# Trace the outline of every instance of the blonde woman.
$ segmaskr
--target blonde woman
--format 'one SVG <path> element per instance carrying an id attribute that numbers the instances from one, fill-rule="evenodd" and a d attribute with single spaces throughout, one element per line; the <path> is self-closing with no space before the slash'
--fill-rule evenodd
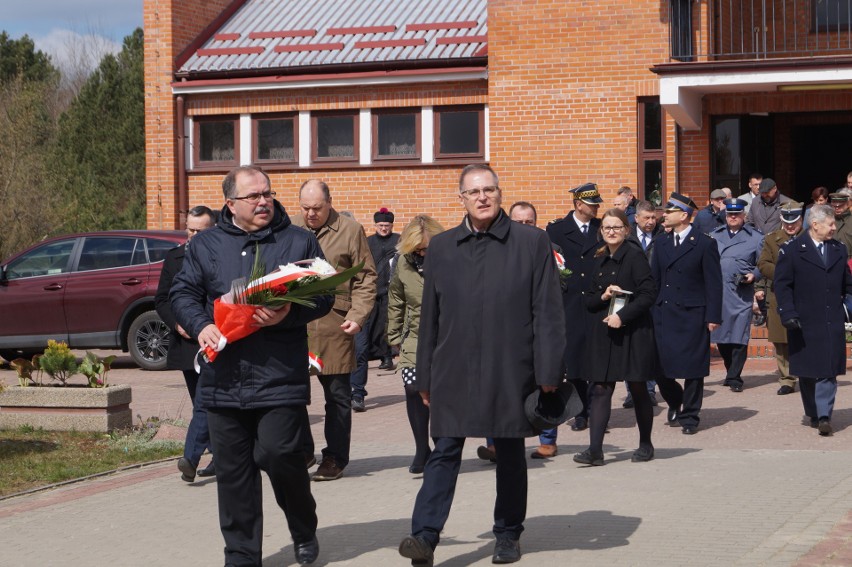
<path id="1" fill-rule="evenodd" d="M 409 470 L 412 474 L 421 474 L 431 451 L 429 443 L 429 409 L 413 386 L 416 380 L 416 355 L 421 303 L 423 292 L 423 265 L 427 248 L 432 237 L 444 231 L 443 227 L 431 217 L 422 214 L 414 217 L 402 232 L 397 248 L 399 255 L 394 267 L 388 294 L 388 344 L 401 345 L 399 363 L 405 390 L 407 412 L 416 447 L 415 455 Z"/>

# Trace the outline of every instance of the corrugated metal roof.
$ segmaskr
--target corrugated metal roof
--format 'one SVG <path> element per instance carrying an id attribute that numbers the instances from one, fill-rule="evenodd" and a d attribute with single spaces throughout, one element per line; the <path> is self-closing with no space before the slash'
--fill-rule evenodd
<path id="1" fill-rule="evenodd" d="M 229 71 L 251 71 L 347 64 L 445 60 L 452 60 L 483 56 L 487 42 L 487 0 L 247 0 L 245 4 L 190 56 L 177 72 L 199 74 Z"/>

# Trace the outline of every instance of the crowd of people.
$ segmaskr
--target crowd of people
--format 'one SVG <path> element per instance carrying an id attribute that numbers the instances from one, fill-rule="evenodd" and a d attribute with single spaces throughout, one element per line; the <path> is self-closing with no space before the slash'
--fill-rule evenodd
<path id="1" fill-rule="evenodd" d="M 807 425 L 829 437 L 838 376 L 845 373 L 844 296 L 852 293 L 850 269 L 852 172 L 845 188 L 833 193 L 818 187 L 808 208 L 782 195 L 773 179 L 752 175 L 746 195 L 734 198 L 727 189 L 714 190 L 703 210 L 685 195 L 671 193 L 659 220 L 655 205 L 635 198 L 630 187 L 619 187 L 611 209 L 599 213 L 604 200 L 594 182 L 572 189 L 573 211 L 540 230 L 534 204 L 520 200 L 504 211 L 498 175 L 489 165 L 473 164 L 461 170 L 457 197 L 464 214 L 460 224 L 447 230 L 427 214 L 414 215 L 399 235 L 393 232 L 395 213 L 383 207 L 374 213 L 375 233 L 369 239 L 360 223 L 333 207 L 330 187 L 320 179 L 307 180 L 299 190 L 299 211 L 291 217 L 276 199 L 267 173 L 255 166 L 236 167 L 222 181 L 225 204 L 219 216 L 203 206 L 191 210 L 187 216 L 188 243 L 169 254 L 160 284 L 157 310 L 173 331 L 169 366 L 183 371 L 194 408 L 184 456 L 177 462 L 183 481 L 192 482 L 196 475 L 216 475 L 226 565 L 260 565 L 262 532 L 261 470 L 269 476 L 276 500 L 287 518 L 298 564 L 312 564 L 318 557 L 316 506 L 309 482 L 339 480 L 349 464 L 352 414 L 367 411 L 367 364 L 371 359 L 400 376 L 415 449 L 409 472 L 423 476 L 412 514 L 411 533 L 399 543 L 399 553 L 414 565 L 431 565 L 453 500 L 466 438 L 486 438 L 476 454 L 495 463 L 494 564 L 518 562 L 527 504 L 526 437 L 540 436 L 532 458 L 545 459 L 557 455 L 557 429 L 532 425 L 530 399 L 578 400 L 570 429 L 589 432 L 589 447 L 572 458 L 581 465 L 604 466 L 603 444 L 617 383 L 624 380 L 628 395 L 623 405 L 634 409 L 639 439 L 631 460 L 640 463 L 654 459 L 652 436 L 656 388 L 666 404 L 665 421 L 690 436 L 699 431 L 705 377 L 709 376 L 711 343 L 716 345 L 726 368 L 724 385 L 737 394 L 747 386 L 742 376 L 754 316 L 764 307 L 780 374 L 780 396 L 800 390 Z M 213 303 L 254 265 L 256 255 L 270 267 L 322 256 L 338 270 L 364 264 L 360 272 L 332 295 L 318 296 L 313 303 L 257 308 L 251 318 L 258 331 L 223 350 L 215 362 L 193 367 L 196 349 L 220 344 L 221 333 L 213 319 Z M 317 462 L 306 406 L 310 402 L 309 353 L 321 353 L 325 443 L 318 469 L 310 475 Z M 212 451 L 216 465 L 197 471 L 204 450 Z"/>

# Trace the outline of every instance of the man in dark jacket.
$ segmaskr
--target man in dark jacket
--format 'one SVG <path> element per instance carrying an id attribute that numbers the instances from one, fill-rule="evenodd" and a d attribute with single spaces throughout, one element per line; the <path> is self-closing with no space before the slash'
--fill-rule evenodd
<path id="1" fill-rule="evenodd" d="M 697 213 L 693 222 L 693 228 L 697 229 L 704 234 L 708 234 L 719 227 L 724 226 L 726 222 L 725 207 L 725 199 L 728 198 L 724 190 L 720 189 L 716 189 L 711 192 L 710 197 L 710 203 L 704 208 Z"/>
<path id="2" fill-rule="evenodd" d="M 196 394 L 199 376 L 194 367 L 195 358 L 198 351 L 198 344 L 175 319 L 169 300 L 169 293 L 175 276 L 182 269 L 186 248 L 195 234 L 211 227 L 215 224 L 215 215 L 212 210 L 205 206 L 197 206 L 187 211 L 186 226 L 187 238 L 186 243 L 168 251 L 165 257 L 157 292 L 155 296 L 155 305 L 158 314 L 170 330 L 167 358 L 167 369 L 182 370 L 192 404 L 192 415 L 187 431 L 183 457 L 178 460 L 177 466 L 184 481 L 193 482 L 196 476 L 196 471 L 202 454 L 209 449 L 209 435 L 207 421 L 207 411 L 198 402 Z M 212 460 L 208 466 L 197 472 L 198 476 L 206 477 L 216 474 Z"/>
<path id="3" fill-rule="evenodd" d="M 786 195 L 781 194 L 774 180 L 770 178 L 765 178 L 761 180 L 759 188 L 759 198 L 753 199 L 748 212 L 746 222 L 758 229 L 761 233 L 766 234 L 780 228 L 780 207 L 791 200 Z"/>
<path id="4" fill-rule="evenodd" d="M 434 551 L 450 510 L 466 437 L 493 437 L 497 453 L 497 487 L 493 532 L 497 539 L 492 562 L 511 563 L 521 559 L 519 540 L 526 514 L 527 473 L 523 439 L 536 434 L 524 413 L 524 399 L 536 389 L 554 392 L 561 381 L 565 323 L 561 315 L 559 278 L 548 238 L 541 230 L 512 222 L 502 210 L 498 177 L 488 165 L 467 165 L 460 177 L 460 200 L 467 213 L 461 225 L 431 238 L 424 268 L 425 276 L 417 357 L 417 389 L 431 410 L 431 434 L 436 444 L 425 466 L 423 483 L 417 497 L 412 518 L 412 535 L 403 538 L 398 551 L 415 565 L 432 565 Z"/>
<path id="5" fill-rule="evenodd" d="M 818 429 L 820 436 L 833 435 L 831 420 L 837 389 L 837 376 L 846 374 L 845 313 L 843 307 L 843 295 L 852 293 L 852 277 L 847 261 L 846 247 L 833 238 L 836 228 L 833 209 L 825 205 L 815 205 L 811 210 L 809 228 L 807 232 L 789 241 L 781 247 L 775 271 L 775 290 L 781 322 L 787 331 L 791 373 L 799 377 L 800 391 L 806 417 L 810 426 Z"/>
<path id="6" fill-rule="evenodd" d="M 220 526 L 225 542 L 225 565 L 261 565 L 262 517 L 261 470 L 266 470 L 278 503 L 284 511 L 294 543 L 297 563 L 312 564 L 318 556 L 316 505 L 311 493 L 302 444 L 303 429 L 308 423 L 306 405 L 311 402 L 308 369 L 307 323 L 329 312 L 334 298 L 320 295 L 314 308 L 290 304 L 276 310 L 258 306 L 252 318 L 257 331 L 223 348 L 214 362 L 201 365 L 199 395 L 202 405 L 208 409 L 208 424 L 216 461 Z M 317 241 L 310 232 L 292 226 L 284 208 L 273 197 L 268 176 L 256 166 L 241 166 L 229 172 L 222 185 L 226 202 L 218 226 L 196 235 L 186 255 L 183 268 L 176 278 L 169 298 L 177 321 L 190 336 L 197 336 L 200 347 L 217 348 L 223 336 L 213 319 L 213 301 L 231 290 L 233 281 L 250 276 L 257 254 L 267 273 L 280 265 L 323 256 Z"/>

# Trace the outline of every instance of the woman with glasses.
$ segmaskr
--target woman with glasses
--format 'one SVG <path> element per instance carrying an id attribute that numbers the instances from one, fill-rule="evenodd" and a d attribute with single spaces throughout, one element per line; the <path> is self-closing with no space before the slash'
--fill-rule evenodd
<path id="1" fill-rule="evenodd" d="M 654 455 L 651 434 L 653 419 L 652 403 L 645 382 L 655 377 L 656 353 L 650 309 L 656 297 L 657 288 L 641 246 L 626 241 L 630 226 L 624 212 L 618 209 L 611 209 L 604 214 L 601 221 L 601 233 L 604 245 L 595 252 L 597 262 L 591 278 L 591 287 L 584 294 L 585 305 L 592 314 L 587 327 L 587 351 L 584 360 L 584 375 L 590 383 L 589 394 L 590 399 L 589 418 L 590 445 L 588 449 L 574 456 L 574 462 L 596 466 L 604 465 L 603 440 L 611 411 L 612 396 L 617 382 L 625 380 L 634 400 L 634 409 L 640 436 L 639 448 L 632 454 L 632 462 L 650 461 Z"/>
<path id="2" fill-rule="evenodd" d="M 409 470 L 412 474 L 421 474 L 431 451 L 429 443 L 429 410 L 414 387 L 416 376 L 415 366 L 421 303 L 423 292 L 423 265 L 427 248 L 432 237 L 445 230 L 439 223 L 427 215 L 417 215 L 410 221 L 401 234 L 397 249 L 399 254 L 388 291 L 388 321 L 387 332 L 389 345 L 401 345 L 399 363 L 405 389 L 407 414 L 415 442 L 415 455 Z"/>

